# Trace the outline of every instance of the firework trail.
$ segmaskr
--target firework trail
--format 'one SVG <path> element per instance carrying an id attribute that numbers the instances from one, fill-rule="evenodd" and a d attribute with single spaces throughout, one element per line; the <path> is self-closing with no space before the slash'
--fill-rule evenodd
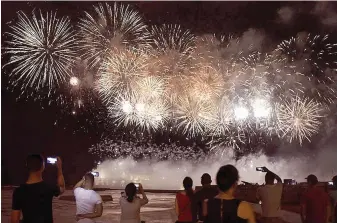
<path id="1" fill-rule="evenodd" d="M 83 38 L 81 42 L 81 48 L 83 51 L 83 57 L 89 61 L 88 66 L 91 67 L 99 67 L 100 63 L 111 53 L 111 50 L 118 49 L 122 46 L 131 47 L 137 47 L 148 44 L 149 34 L 146 26 L 142 18 L 138 12 L 133 10 L 130 6 L 115 2 L 113 7 L 106 3 L 102 4 L 100 3 L 94 7 L 95 13 L 91 14 L 86 11 L 85 16 L 79 24 L 79 33 Z"/>
<path id="2" fill-rule="evenodd" d="M 76 44 L 75 34 L 71 26 L 70 21 L 67 17 L 58 18 L 55 13 L 51 12 L 44 15 L 41 11 L 37 15 L 33 12 L 31 16 L 27 15 L 20 11 L 18 14 L 18 22 L 14 25 L 10 26 L 12 32 L 8 33 L 12 40 L 5 42 L 9 45 L 5 47 L 5 53 L 11 56 L 9 61 L 5 66 L 13 65 L 12 71 L 9 75 L 11 80 L 9 81 L 15 86 L 20 85 L 21 90 L 25 91 L 29 88 L 38 91 L 42 89 L 47 89 L 50 93 L 56 88 L 60 87 L 70 76 L 71 67 L 75 60 L 76 56 Z"/>
<path id="3" fill-rule="evenodd" d="M 310 137 L 314 134 L 318 132 L 318 127 L 322 124 L 320 119 L 322 118 L 323 107 L 322 104 L 318 103 L 311 99 L 305 98 L 296 97 L 283 104 L 277 105 L 276 114 L 279 126 L 279 130 L 283 136 L 288 138 L 291 143 L 294 140 L 298 140 L 301 145 L 304 139 L 310 141 Z"/>

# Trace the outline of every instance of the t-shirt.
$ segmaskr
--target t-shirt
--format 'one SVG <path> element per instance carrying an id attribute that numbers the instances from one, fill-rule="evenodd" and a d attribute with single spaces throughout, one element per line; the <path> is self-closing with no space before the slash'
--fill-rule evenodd
<path id="1" fill-rule="evenodd" d="M 192 217 L 192 212 L 191 208 L 192 206 L 190 198 L 185 194 L 181 193 L 177 193 L 176 198 L 178 205 L 179 210 L 178 221 L 185 222 L 190 222 L 193 220 Z"/>
<path id="2" fill-rule="evenodd" d="M 13 210 L 21 210 L 23 217 L 23 223 L 53 223 L 52 208 L 52 200 L 54 196 L 59 196 L 60 192 L 59 186 L 55 185 L 50 185 L 42 181 L 37 183 L 31 184 L 24 184 L 19 186 L 21 187 L 16 188 L 13 194 L 12 207 Z"/>
<path id="3" fill-rule="evenodd" d="M 83 214 L 94 213 L 96 204 L 100 204 L 102 203 L 102 199 L 100 195 L 98 193 L 93 190 L 89 190 L 79 187 L 74 190 L 74 193 L 76 201 L 76 210 L 77 208 L 76 214 Z"/>
<path id="4" fill-rule="evenodd" d="M 306 207 L 306 223 L 326 223 L 327 207 L 329 204 L 329 197 L 327 193 L 323 190 L 321 188 L 313 187 L 314 188 L 310 188 L 305 192 L 304 192 L 301 198 L 301 205 L 305 205 Z"/>
<path id="5" fill-rule="evenodd" d="M 265 217 L 279 217 L 279 213 L 281 201 L 283 187 L 282 183 L 278 183 L 273 185 L 268 185 L 268 184 L 258 188 L 257 193 L 257 197 L 261 200 L 262 204 L 261 203 L 262 211 L 262 216 Z"/>
<path id="6" fill-rule="evenodd" d="M 148 203 L 148 200 L 144 199 L 141 199 L 137 197 L 136 196 L 132 202 L 128 202 L 126 197 L 124 196 L 122 196 L 119 201 L 121 209 L 121 223 L 139 223 L 140 221 L 140 207 Z"/>

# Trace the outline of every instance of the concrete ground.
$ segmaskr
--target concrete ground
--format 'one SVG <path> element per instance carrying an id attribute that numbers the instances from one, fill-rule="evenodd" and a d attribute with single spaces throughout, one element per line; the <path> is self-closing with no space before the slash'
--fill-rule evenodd
<path id="1" fill-rule="evenodd" d="M 141 209 L 141 219 L 149 223 L 173 223 L 176 221 L 176 217 L 174 209 L 174 204 L 175 194 L 169 193 L 147 193 L 150 202 Z M 54 223 L 75 223 L 75 213 L 76 209 L 75 202 L 54 198 L 53 209 Z M 118 223 L 120 216 L 120 208 L 118 202 L 121 191 L 100 191 L 99 194 L 104 195 L 112 195 L 113 201 L 104 202 L 104 209 L 102 217 L 96 220 L 96 222 L 113 223 Z M 1 223 L 9 223 L 11 208 L 12 190 L 2 190 L 1 195 Z M 285 211 L 281 211 L 282 218 L 287 222 L 296 223 L 300 223 L 300 216 L 295 213 Z M 261 213 L 261 209 L 259 205 L 253 204 L 254 208 L 257 213 Z M 65 191 L 66 196 L 72 195 L 72 191 Z"/>

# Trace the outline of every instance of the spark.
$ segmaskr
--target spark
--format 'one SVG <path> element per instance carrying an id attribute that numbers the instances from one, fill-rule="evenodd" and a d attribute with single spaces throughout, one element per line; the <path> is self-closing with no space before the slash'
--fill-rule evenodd
<path id="1" fill-rule="evenodd" d="M 79 79 L 76 77 L 71 77 L 70 80 L 70 85 L 75 86 L 77 86 L 79 83 Z"/>
<path id="2" fill-rule="evenodd" d="M 94 6 L 95 13 L 91 14 L 85 11 L 85 18 L 82 18 L 79 24 L 80 31 L 79 34 L 83 37 L 81 43 L 81 48 L 83 51 L 83 57 L 89 61 L 88 66 L 91 67 L 99 67 L 102 61 L 109 56 L 111 50 L 118 49 L 125 46 L 128 47 L 135 47 L 145 45 L 147 45 L 149 34 L 147 31 L 147 27 L 140 14 L 128 5 L 115 2 L 113 7 L 107 3 L 99 4 Z"/>
<path id="3" fill-rule="evenodd" d="M 22 85 L 21 88 L 24 91 L 30 88 L 38 91 L 44 88 L 51 92 L 56 88 L 61 86 L 67 79 L 70 75 L 71 68 L 75 60 L 76 52 L 76 40 L 74 31 L 70 23 L 70 19 L 66 17 L 57 18 L 56 13 L 51 12 L 44 15 L 41 11 L 37 15 L 33 12 L 31 16 L 27 15 L 20 10 L 18 13 L 18 22 L 10 26 L 12 32 L 8 33 L 12 40 L 5 42 L 9 45 L 5 47 L 5 53 L 10 55 L 10 61 L 4 65 L 6 66 L 14 64 L 12 72 L 9 74 L 11 81 L 14 85 Z"/>

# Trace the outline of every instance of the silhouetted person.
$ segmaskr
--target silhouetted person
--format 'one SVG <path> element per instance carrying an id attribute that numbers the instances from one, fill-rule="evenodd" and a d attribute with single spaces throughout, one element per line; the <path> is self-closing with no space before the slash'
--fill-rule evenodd
<path id="1" fill-rule="evenodd" d="M 281 201 L 283 188 L 282 179 L 277 175 L 269 170 L 265 167 L 263 167 L 264 171 L 265 173 L 266 171 L 265 180 L 265 185 L 258 188 L 257 193 L 257 199 L 263 203 L 261 204 L 262 210 L 262 219 L 261 219 L 263 223 L 274 223 L 281 222 L 281 219 L 279 217 L 279 212 L 281 205 Z M 274 183 L 275 179 L 278 181 L 275 185 Z"/>
<path id="2" fill-rule="evenodd" d="M 322 189 L 318 187 L 317 188 L 318 181 L 317 177 L 314 175 L 310 175 L 305 179 L 307 179 L 308 187 L 307 191 L 303 193 L 301 200 L 301 219 L 303 223 L 324 223 L 328 222 L 328 219 L 330 215 L 330 206 L 329 197 L 327 193 Z"/>
<path id="3" fill-rule="evenodd" d="M 94 184 L 94 177 L 91 173 L 87 173 L 74 187 L 74 193 L 76 201 L 76 220 L 80 223 L 95 223 L 94 218 L 96 218 L 102 216 L 103 210 L 102 199 L 100 195 L 96 192 L 93 190 Z"/>
<path id="4" fill-rule="evenodd" d="M 149 202 L 141 184 L 139 184 L 138 191 L 141 195 L 142 193 L 142 198 L 140 198 L 136 196 L 137 192 L 137 188 L 135 184 L 134 183 L 130 183 L 125 187 L 125 192 L 120 199 L 121 213 L 121 219 L 120 223 L 139 223 L 141 222 L 140 217 L 140 208 Z"/>
<path id="5" fill-rule="evenodd" d="M 192 222 L 192 204 L 194 193 L 192 186 L 193 188 L 193 180 L 189 177 L 185 177 L 183 181 L 184 191 L 179 193 L 178 192 L 176 196 L 175 207 L 176 213 L 178 217 L 178 221 L 176 222 Z"/>
<path id="6" fill-rule="evenodd" d="M 337 176 L 334 176 L 332 179 L 333 184 L 332 188 L 329 192 L 329 194 L 331 201 L 331 206 L 333 211 L 332 216 L 332 223 L 337 223 L 337 210 L 336 212 L 337 206 Z"/>
<path id="7" fill-rule="evenodd" d="M 256 223 L 255 218 L 253 210 L 250 204 L 244 201 L 239 200 L 234 198 L 234 193 L 239 179 L 238 170 L 234 166 L 230 165 L 225 165 L 220 168 L 217 174 L 216 179 L 217 184 L 220 191 L 218 195 L 211 199 L 205 201 L 203 207 L 203 213 L 205 217 L 204 223 Z"/>
<path id="8" fill-rule="evenodd" d="M 53 223 L 52 206 L 52 201 L 54 196 L 57 197 L 65 191 L 65 184 L 63 175 L 62 170 L 62 161 L 58 156 L 56 164 L 58 170 L 57 181 L 57 185 L 50 185 L 44 182 L 42 178 L 42 174 L 44 170 L 44 160 L 42 156 L 37 154 L 29 155 L 26 160 L 26 166 L 29 172 L 28 180 L 23 184 L 16 188 L 13 194 L 12 206 L 11 223 L 18 223 L 20 220 L 21 211 L 23 216 L 23 223 Z"/>
<path id="9" fill-rule="evenodd" d="M 192 204 L 192 212 L 193 222 L 202 221 L 204 220 L 203 211 L 202 213 L 202 208 L 204 200 L 213 198 L 217 195 L 219 191 L 218 192 L 217 188 L 211 187 L 211 183 L 212 183 L 211 177 L 208 173 L 204 173 L 201 178 L 201 181 L 202 189 L 198 191 L 194 194 L 194 196 Z"/>

